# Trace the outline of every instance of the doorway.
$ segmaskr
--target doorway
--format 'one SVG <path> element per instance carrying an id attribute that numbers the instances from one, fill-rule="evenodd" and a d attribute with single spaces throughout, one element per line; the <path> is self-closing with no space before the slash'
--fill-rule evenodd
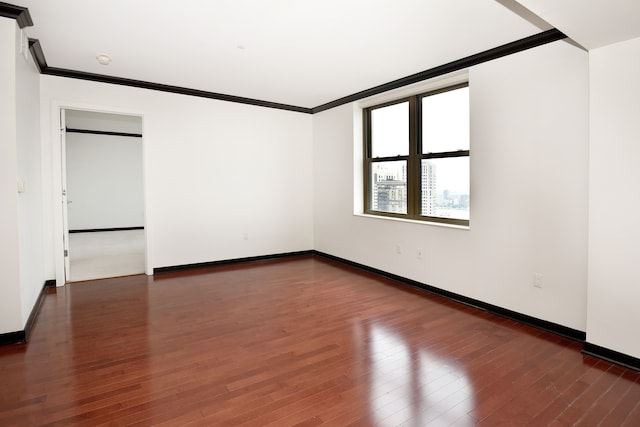
<path id="1" fill-rule="evenodd" d="M 74 282 L 145 273 L 144 196 L 143 183 L 142 118 L 138 116 L 69 109 L 61 109 L 61 140 L 63 203 L 63 234 L 65 254 L 65 282 Z"/>

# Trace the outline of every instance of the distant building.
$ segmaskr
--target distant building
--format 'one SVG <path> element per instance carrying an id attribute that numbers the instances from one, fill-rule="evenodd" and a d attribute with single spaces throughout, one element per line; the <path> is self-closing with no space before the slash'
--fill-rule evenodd
<path id="1" fill-rule="evenodd" d="M 376 183 L 374 192 L 375 191 L 377 195 L 373 202 L 378 206 L 374 206 L 374 210 L 393 213 L 406 213 L 407 196 L 406 183 L 399 180 L 384 180 Z"/>
<path id="2" fill-rule="evenodd" d="M 372 203 L 371 210 L 394 213 L 406 213 L 407 199 L 406 168 L 403 164 L 402 169 L 396 170 L 386 169 L 381 167 L 373 174 Z"/>
<path id="3" fill-rule="evenodd" d="M 421 163 L 421 186 L 422 190 L 421 205 L 421 214 L 428 216 L 436 216 L 436 201 L 437 203 L 436 186 L 437 182 L 436 177 L 436 166 L 431 160 L 423 160 Z"/>

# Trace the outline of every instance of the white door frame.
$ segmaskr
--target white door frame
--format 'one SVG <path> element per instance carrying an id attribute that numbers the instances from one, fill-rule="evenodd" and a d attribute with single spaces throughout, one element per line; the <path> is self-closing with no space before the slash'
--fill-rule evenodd
<path id="1" fill-rule="evenodd" d="M 69 240 L 68 215 L 67 175 L 66 150 L 66 129 L 62 126 L 66 124 L 66 109 L 60 109 L 59 123 L 60 123 L 59 143 L 60 147 L 61 173 L 61 209 L 63 228 L 63 241 L 64 263 L 64 271 L 65 283 L 70 275 Z"/>
<path id="2" fill-rule="evenodd" d="M 64 243 L 64 225 L 62 203 L 62 195 L 63 185 L 62 178 L 63 174 L 60 130 L 61 110 L 69 109 L 112 114 L 139 116 L 142 121 L 142 144 L 143 162 L 142 166 L 143 180 L 144 230 L 145 254 L 145 274 L 153 276 L 149 222 L 148 187 L 148 182 L 146 178 L 147 161 L 146 137 L 144 116 L 142 112 L 107 106 L 91 105 L 79 103 L 60 101 L 53 101 L 51 108 L 51 141 L 52 157 L 53 230 L 56 286 L 62 286 L 66 283 L 65 270 Z"/>

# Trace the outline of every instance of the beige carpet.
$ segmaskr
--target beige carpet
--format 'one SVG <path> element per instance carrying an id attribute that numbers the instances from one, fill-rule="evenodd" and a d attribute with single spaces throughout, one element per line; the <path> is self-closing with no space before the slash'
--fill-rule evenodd
<path id="1" fill-rule="evenodd" d="M 128 230 L 126 231 L 93 232 L 85 233 L 71 233 L 69 240 L 70 271 L 66 281 L 73 282 L 145 273 L 144 246 L 144 230 Z"/>

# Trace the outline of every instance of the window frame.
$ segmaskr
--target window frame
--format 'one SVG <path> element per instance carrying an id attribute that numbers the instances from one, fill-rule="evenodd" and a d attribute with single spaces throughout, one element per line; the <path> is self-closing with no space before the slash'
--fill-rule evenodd
<path id="1" fill-rule="evenodd" d="M 441 223 L 462 226 L 469 226 L 471 220 L 422 215 L 421 210 L 422 187 L 421 182 L 421 163 L 423 159 L 467 157 L 470 159 L 470 149 L 444 152 L 422 153 L 422 98 L 459 89 L 469 87 L 469 83 L 467 81 L 400 98 L 363 108 L 363 188 L 364 192 L 363 197 L 364 214 L 421 221 L 428 223 Z M 372 111 L 404 102 L 409 102 L 409 154 L 386 157 L 372 157 L 371 116 Z M 402 161 L 406 161 L 407 175 L 407 214 L 380 211 L 372 209 L 372 195 L 371 168 L 373 164 L 388 161 Z"/>

